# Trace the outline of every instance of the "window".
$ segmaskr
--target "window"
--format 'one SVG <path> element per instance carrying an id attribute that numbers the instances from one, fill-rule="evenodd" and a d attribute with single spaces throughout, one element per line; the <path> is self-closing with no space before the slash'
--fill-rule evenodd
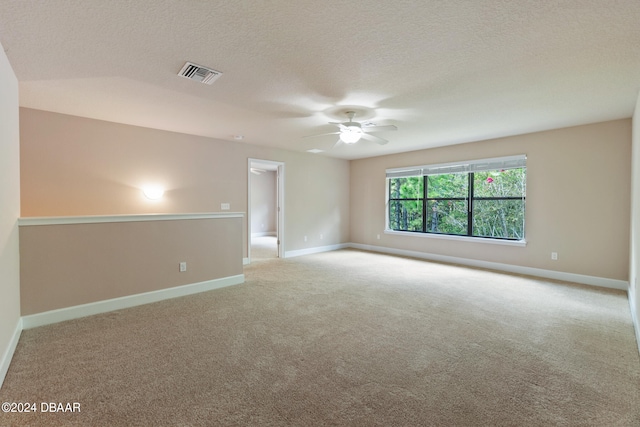
<path id="1" fill-rule="evenodd" d="M 526 180 L 526 156 L 514 156 L 504 158 L 479 160 L 461 163 L 424 166 L 406 169 L 395 169 L 387 170 L 388 199 L 387 226 L 389 230 L 512 240 L 524 240 Z"/>

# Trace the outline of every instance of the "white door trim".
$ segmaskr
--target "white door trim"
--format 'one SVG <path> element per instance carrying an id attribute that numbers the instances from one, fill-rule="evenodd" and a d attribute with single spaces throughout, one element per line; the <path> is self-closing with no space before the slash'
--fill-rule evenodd
<path id="1" fill-rule="evenodd" d="M 284 231 L 285 205 L 285 163 L 276 161 L 248 158 L 247 174 L 248 178 L 247 222 L 247 248 L 248 262 L 251 263 L 251 181 L 252 177 L 251 168 L 256 166 L 252 166 L 253 163 L 257 163 L 263 166 L 266 165 L 272 170 L 276 171 L 277 191 L 276 205 L 277 223 L 277 228 L 276 232 L 278 241 L 278 257 L 284 258 L 285 254 L 285 235 Z"/>

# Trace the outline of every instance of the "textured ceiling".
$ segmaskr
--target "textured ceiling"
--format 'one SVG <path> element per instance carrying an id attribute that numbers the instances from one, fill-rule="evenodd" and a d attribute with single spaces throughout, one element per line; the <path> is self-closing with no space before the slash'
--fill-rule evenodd
<path id="1" fill-rule="evenodd" d="M 380 125 L 393 124 L 400 130 L 377 134 L 391 141 L 383 147 L 366 141 L 350 146 L 340 146 L 322 155 L 353 159 L 621 118 L 631 117 L 640 85 L 640 0 L 432 0 L 274 1 L 118 0 L 0 0 L 0 40 L 20 82 L 21 106 L 234 141 L 234 135 L 244 135 L 243 142 L 299 150 L 332 147 L 336 136 L 302 139 L 306 136 L 336 130 L 326 122 L 344 119 L 341 114 L 352 105 L 364 114 L 360 117 Z M 204 85 L 176 76 L 186 60 L 224 72 L 212 86 Z"/>

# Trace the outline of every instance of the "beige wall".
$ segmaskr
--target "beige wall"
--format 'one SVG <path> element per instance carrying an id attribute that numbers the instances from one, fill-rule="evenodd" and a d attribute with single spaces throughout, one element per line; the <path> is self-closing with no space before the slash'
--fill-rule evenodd
<path id="1" fill-rule="evenodd" d="M 107 122 L 30 109 L 20 109 L 22 216 L 46 216 L 171 213 L 220 212 L 220 203 L 230 203 L 232 212 L 246 212 L 248 200 L 247 158 L 285 162 L 285 251 L 349 242 L 349 162 L 301 153 Z M 141 185 L 158 182 L 168 190 L 161 201 L 152 202 L 145 199 L 140 191 Z M 244 256 L 247 256 L 247 225 L 243 230 L 245 238 Z M 304 234 L 310 237 L 305 243 Z M 322 232 L 324 240 L 318 239 Z"/>
<path id="2" fill-rule="evenodd" d="M 251 174 L 251 234 L 275 233 L 277 229 L 276 201 L 277 195 L 277 181 L 276 177 L 277 173 L 274 171 L 267 171 L 259 175 Z"/>
<path id="3" fill-rule="evenodd" d="M 2 47 L 0 44 L 0 228 L 0 386 L 4 378 L 11 354 L 14 334 L 18 326 L 20 315 L 20 293 L 18 228 L 17 222 L 20 215 L 19 132 L 18 119 L 18 83 Z"/>
<path id="4" fill-rule="evenodd" d="M 230 277 L 243 274 L 241 233 L 243 220 L 239 218 L 229 218 L 143 221 L 79 224 L 20 226 L 21 304 L 23 316 L 115 298 Z M 187 262 L 187 272 L 179 272 L 179 262 Z"/>
<path id="5" fill-rule="evenodd" d="M 640 347 L 640 293 L 638 289 L 638 277 L 640 266 L 640 94 L 637 101 L 633 117 L 632 148 L 632 157 L 631 200 L 632 204 L 631 209 L 630 269 L 629 276 L 629 298 L 639 349 Z"/>
<path id="6" fill-rule="evenodd" d="M 351 241 L 357 243 L 477 260 L 550 270 L 627 281 L 629 273 L 629 235 L 631 144 L 631 119 L 621 120 L 420 151 L 353 161 L 351 171 Z M 385 169 L 434 163 L 441 163 L 512 155 L 527 154 L 526 247 L 505 246 L 492 244 L 384 234 L 385 224 Z M 549 254 L 558 251 L 558 261 L 552 261 Z"/>

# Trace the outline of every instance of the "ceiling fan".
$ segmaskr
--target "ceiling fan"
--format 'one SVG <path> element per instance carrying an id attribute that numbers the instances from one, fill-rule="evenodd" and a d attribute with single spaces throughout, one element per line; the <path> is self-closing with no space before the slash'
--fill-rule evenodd
<path id="1" fill-rule="evenodd" d="M 346 111 L 345 113 L 349 121 L 343 123 L 335 122 L 329 122 L 330 124 L 337 125 L 339 129 L 339 131 L 307 136 L 307 137 L 313 137 L 329 135 L 339 135 L 339 139 L 336 143 L 337 146 L 340 142 L 347 144 L 353 144 L 357 142 L 362 138 L 376 143 L 380 145 L 386 144 L 390 141 L 369 133 L 373 132 L 388 131 L 394 131 L 398 128 L 394 125 L 379 126 L 365 122 L 365 123 L 354 122 L 353 120 L 356 114 L 354 111 Z"/>

